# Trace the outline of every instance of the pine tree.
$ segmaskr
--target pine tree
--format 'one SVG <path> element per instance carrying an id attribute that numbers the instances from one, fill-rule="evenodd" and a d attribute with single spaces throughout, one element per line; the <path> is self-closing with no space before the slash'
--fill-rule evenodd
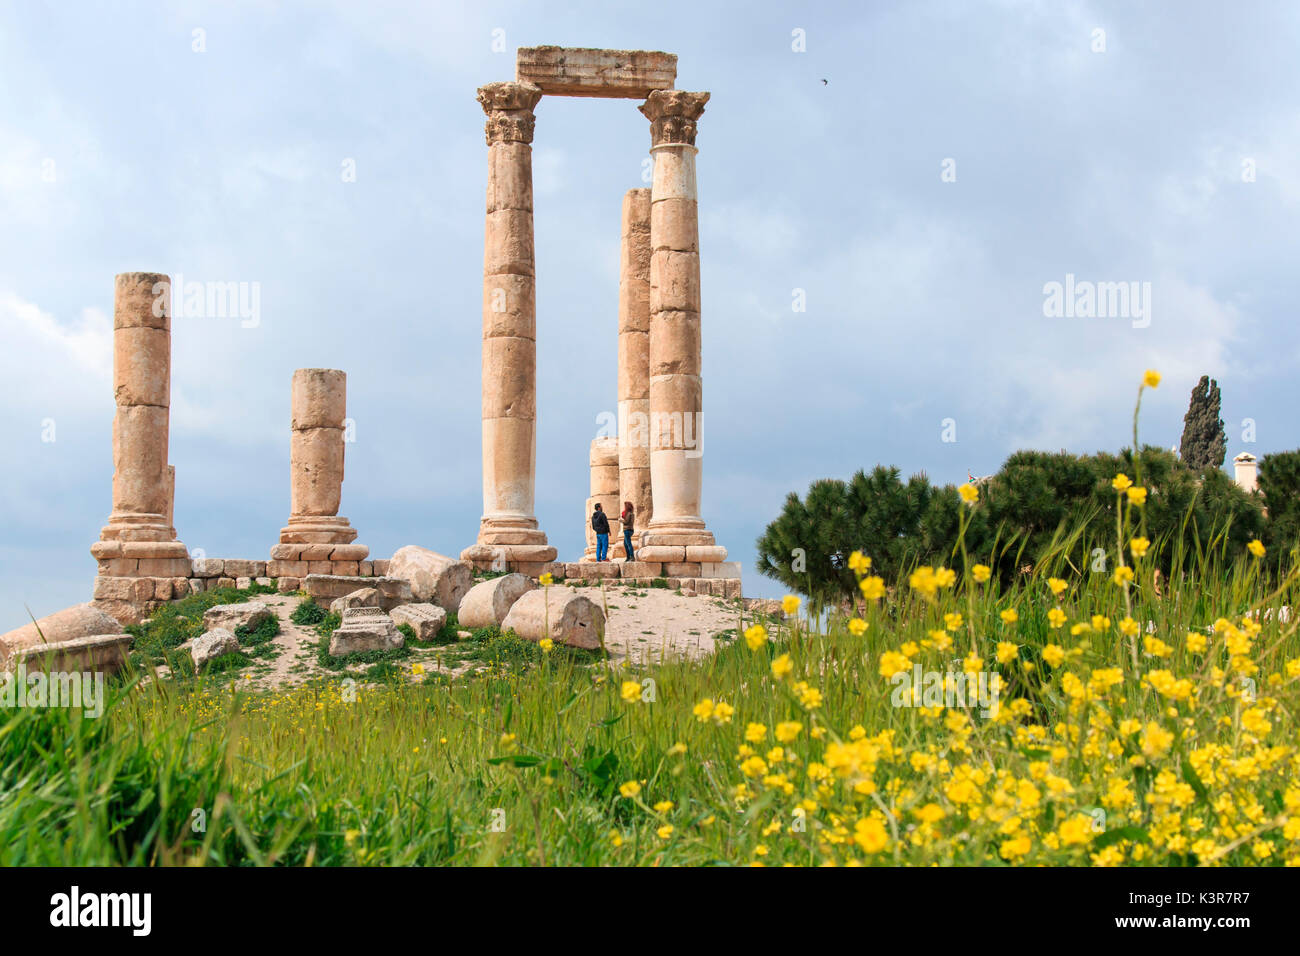
<path id="1" fill-rule="evenodd" d="M 1185 416 L 1180 448 L 1180 457 L 1189 467 L 1199 470 L 1209 467 L 1220 468 L 1226 457 L 1226 435 L 1220 415 L 1221 408 L 1220 391 L 1217 382 L 1203 375 L 1192 391 L 1188 410 Z"/>

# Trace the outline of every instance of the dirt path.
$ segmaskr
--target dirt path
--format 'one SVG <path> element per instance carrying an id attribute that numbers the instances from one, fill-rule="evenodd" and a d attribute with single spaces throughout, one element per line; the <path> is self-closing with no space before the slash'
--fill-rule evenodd
<path id="1" fill-rule="evenodd" d="M 270 663 L 270 671 L 252 675 L 248 684 L 262 688 L 272 688 L 302 683 L 327 673 L 317 662 L 317 649 L 320 638 L 313 627 L 293 624 L 291 615 L 302 599 L 294 594 L 259 596 L 256 600 L 269 606 L 280 620 L 280 631 L 273 642 L 281 654 Z"/>

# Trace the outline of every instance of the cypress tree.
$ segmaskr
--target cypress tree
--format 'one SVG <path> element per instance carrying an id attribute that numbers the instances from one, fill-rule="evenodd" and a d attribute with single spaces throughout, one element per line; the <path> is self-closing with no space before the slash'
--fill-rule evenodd
<path id="1" fill-rule="evenodd" d="M 1192 391 L 1180 445 L 1180 458 L 1190 467 L 1199 470 L 1209 467 L 1220 468 L 1226 457 L 1226 435 L 1223 422 L 1220 417 L 1221 405 L 1220 391 L 1217 382 L 1203 375 Z"/>

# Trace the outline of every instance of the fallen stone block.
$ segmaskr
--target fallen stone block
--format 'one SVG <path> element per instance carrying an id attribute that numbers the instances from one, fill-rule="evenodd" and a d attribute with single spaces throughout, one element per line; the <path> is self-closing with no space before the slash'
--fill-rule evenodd
<path id="1" fill-rule="evenodd" d="M 381 595 L 381 607 L 388 610 L 400 605 L 415 602 L 410 587 L 405 580 L 388 577 L 376 577 L 344 576 L 328 574 L 309 574 L 301 582 L 301 586 L 317 603 L 327 607 L 336 599 L 360 588 L 375 588 Z"/>
<path id="2" fill-rule="evenodd" d="M 416 639 L 425 642 L 435 641 L 447 620 L 447 611 L 436 605 L 425 603 L 398 606 L 391 611 L 390 616 L 395 625 L 407 624 L 414 630 Z"/>
<path id="3" fill-rule="evenodd" d="M 589 649 L 600 648 L 605 623 L 603 611 L 594 602 L 565 588 L 548 588 L 530 591 L 519 598 L 513 605 L 502 623 L 502 629 L 512 631 L 520 637 L 538 642 L 548 636 L 557 643 Z"/>
<path id="4" fill-rule="evenodd" d="M 381 596 L 378 590 L 372 587 L 360 588 L 334 600 L 330 605 L 330 612 L 342 615 L 345 609 L 365 607 L 381 608 Z"/>
<path id="5" fill-rule="evenodd" d="M 117 619 L 92 603 L 84 603 L 67 608 L 0 635 L 0 667 L 7 667 L 8 658 L 15 653 L 36 645 L 64 643 L 82 637 L 121 633 L 122 628 Z"/>
<path id="6" fill-rule="evenodd" d="M 241 626 L 253 628 L 274 616 L 270 608 L 266 605 L 259 602 L 249 602 L 213 606 L 204 612 L 204 623 L 206 630 L 226 629 L 232 632 Z"/>
<path id="7" fill-rule="evenodd" d="M 534 583 L 522 573 L 512 573 L 486 580 L 474 585 L 467 593 L 461 602 L 457 621 L 465 627 L 472 628 L 501 625 L 510 609 L 519 598 L 535 587 Z"/>
<path id="8" fill-rule="evenodd" d="M 402 647 L 405 639 L 397 629 L 392 619 L 377 608 L 349 608 L 344 613 L 344 619 L 340 627 L 332 633 L 328 651 L 331 656 L 342 656 L 356 652 L 395 650 Z"/>
<path id="9" fill-rule="evenodd" d="M 388 576 L 407 581 L 415 602 L 433 602 L 452 614 L 458 612 L 461 600 L 473 585 L 473 568 L 468 562 L 448 557 L 415 545 L 409 545 L 398 549 L 388 563 Z"/>
<path id="10" fill-rule="evenodd" d="M 16 669 L 20 666 L 28 672 L 42 671 L 47 673 L 60 672 L 64 673 L 89 671 L 109 674 L 117 672 L 125 665 L 133 637 L 128 634 L 87 635 L 56 643 L 34 645 L 15 651 L 1 669 Z"/>
<path id="11" fill-rule="evenodd" d="M 225 654 L 237 652 L 240 648 L 233 630 L 223 627 L 208 628 L 210 629 L 191 643 L 190 652 L 196 671 L 201 669 L 212 660 Z"/>

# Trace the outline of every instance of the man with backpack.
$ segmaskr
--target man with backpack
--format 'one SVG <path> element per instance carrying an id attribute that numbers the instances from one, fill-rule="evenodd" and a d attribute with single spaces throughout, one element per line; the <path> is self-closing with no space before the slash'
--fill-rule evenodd
<path id="1" fill-rule="evenodd" d="M 591 525 L 596 534 L 597 546 L 596 561 L 606 561 L 608 556 L 610 527 L 608 517 L 604 514 L 601 504 L 596 503 L 594 512 L 591 518 Z"/>

